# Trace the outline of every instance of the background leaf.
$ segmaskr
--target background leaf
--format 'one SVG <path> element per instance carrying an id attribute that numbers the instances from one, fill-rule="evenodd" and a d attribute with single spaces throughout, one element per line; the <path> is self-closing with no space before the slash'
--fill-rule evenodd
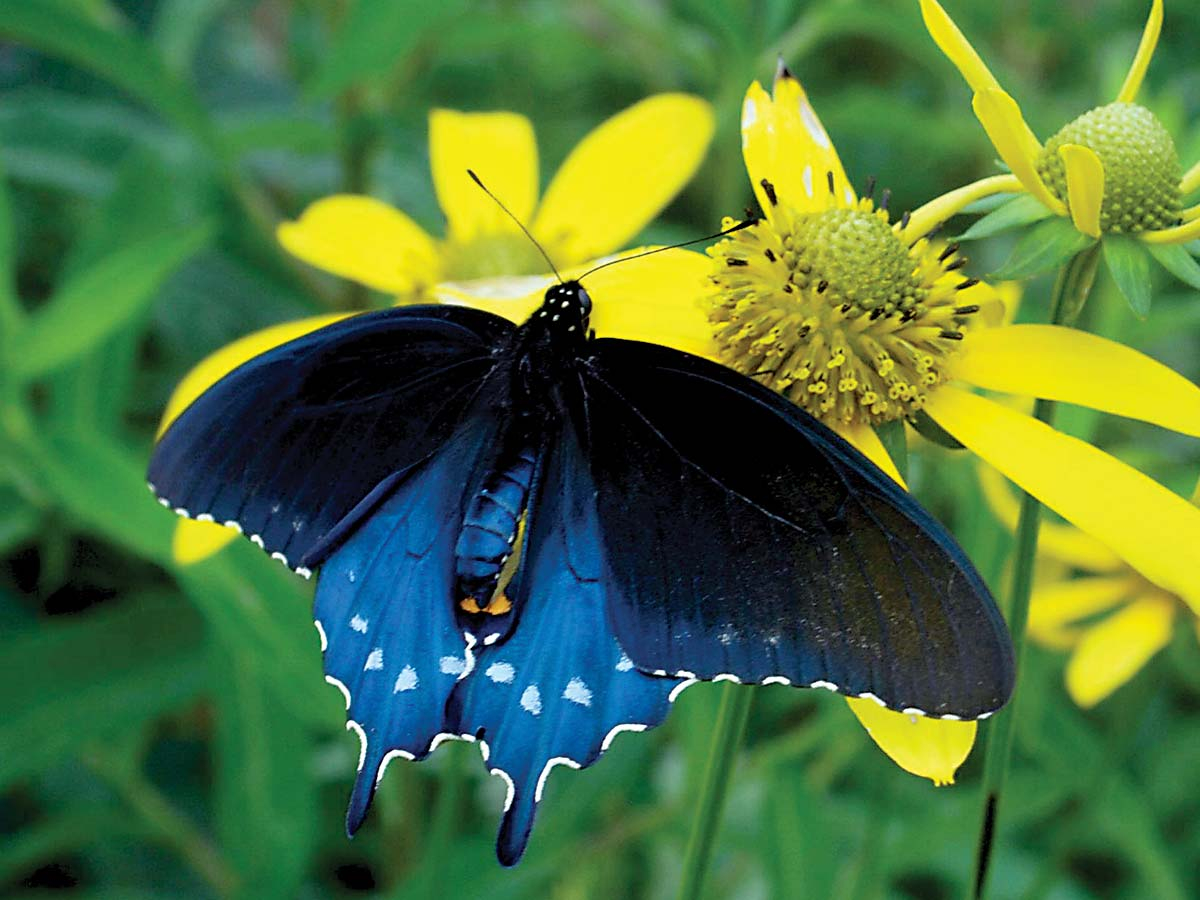
<path id="1" fill-rule="evenodd" d="M 1107 269 L 1132 310 L 1140 319 L 1149 315 L 1153 288 L 1150 276 L 1149 255 L 1145 245 L 1134 238 L 1123 235 L 1106 235 L 1102 242 Z"/>

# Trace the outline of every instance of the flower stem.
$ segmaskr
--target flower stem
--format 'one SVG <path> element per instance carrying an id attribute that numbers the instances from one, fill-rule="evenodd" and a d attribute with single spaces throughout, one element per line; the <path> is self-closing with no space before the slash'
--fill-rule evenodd
<path id="1" fill-rule="evenodd" d="M 681 881 L 677 897 L 681 900 L 699 900 L 713 844 L 738 752 L 743 739 L 753 698 L 753 690 L 745 686 L 730 683 L 724 685 L 721 702 L 685 857 Z"/>
<path id="2" fill-rule="evenodd" d="M 1012 580 L 1005 614 L 1013 640 L 1017 687 L 1006 708 L 996 715 L 989 728 L 985 749 L 983 783 L 983 806 L 974 870 L 969 896 L 979 900 L 984 896 L 994 844 L 1002 794 L 1009 767 L 1020 687 L 1038 536 L 1041 519 L 1041 504 L 1027 492 L 1022 495 L 1015 540 Z M 1078 320 L 1091 289 L 1098 264 L 1100 245 L 1097 243 L 1076 255 L 1060 270 L 1051 297 L 1050 324 L 1071 326 Z M 1055 411 L 1054 401 L 1037 399 L 1034 409 L 1034 419 L 1052 425 Z"/>

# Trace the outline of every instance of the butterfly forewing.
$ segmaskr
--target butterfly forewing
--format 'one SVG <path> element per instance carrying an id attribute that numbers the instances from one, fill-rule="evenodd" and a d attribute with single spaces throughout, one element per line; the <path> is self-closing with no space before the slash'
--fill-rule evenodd
<path id="1" fill-rule="evenodd" d="M 949 534 L 897 485 L 844 441 L 776 394 L 715 364 L 656 345 L 601 339 L 585 369 L 587 416 L 593 437 L 588 448 L 606 557 L 616 588 L 609 607 L 618 639 L 638 667 L 711 679 L 725 673 L 747 682 L 779 681 L 828 687 L 850 695 L 871 695 L 892 708 L 967 719 L 990 713 L 1006 702 L 1012 683 L 1011 649 L 1004 624 L 979 577 Z"/>
<path id="2" fill-rule="evenodd" d="M 192 403 L 165 432 L 151 459 L 148 478 L 159 500 L 187 516 L 234 524 L 291 567 L 313 567 L 349 529 L 409 469 L 438 449 L 454 434 L 480 385 L 497 364 L 492 352 L 504 345 L 514 326 L 500 318 L 464 307 L 402 307 L 352 317 L 268 351 L 233 371 Z"/>

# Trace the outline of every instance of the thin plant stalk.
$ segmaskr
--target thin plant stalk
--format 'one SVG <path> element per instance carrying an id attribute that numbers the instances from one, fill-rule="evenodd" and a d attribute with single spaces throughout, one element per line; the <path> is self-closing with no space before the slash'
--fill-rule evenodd
<path id="1" fill-rule="evenodd" d="M 712 848 L 740 747 L 743 740 L 754 694 L 751 687 L 729 683 L 723 685 L 723 693 L 695 813 L 692 829 L 685 856 L 681 881 L 677 897 L 681 900 L 697 900 L 701 894 L 711 855 Z"/>
<path id="2" fill-rule="evenodd" d="M 1017 687 L 1010 702 L 990 723 L 985 748 L 982 792 L 983 804 L 974 870 L 968 896 L 980 900 L 985 894 L 1004 788 L 1009 768 L 1020 688 L 1022 667 L 1042 505 L 1027 492 L 1022 495 L 1015 540 L 1012 577 L 1005 614 L 1013 640 Z M 1050 306 L 1050 324 L 1072 326 L 1077 321 L 1092 287 L 1099 258 L 1100 247 L 1098 243 L 1074 256 L 1060 271 L 1053 289 Z M 1054 421 L 1055 405 L 1053 401 L 1038 398 L 1034 410 L 1034 419 L 1049 425 Z"/>

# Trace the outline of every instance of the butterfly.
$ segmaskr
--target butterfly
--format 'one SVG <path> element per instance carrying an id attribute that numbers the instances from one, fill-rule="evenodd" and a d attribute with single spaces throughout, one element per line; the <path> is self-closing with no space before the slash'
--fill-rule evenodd
<path id="1" fill-rule="evenodd" d="M 851 445 L 777 393 L 714 362 L 655 344 L 595 336 L 589 325 L 593 301 L 579 280 L 550 286 L 540 307 L 520 326 L 481 310 L 446 305 L 397 307 L 347 318 L 261 354 L 212 385 L 171 424 L 154 449 L 147 478 L 160 502 L 184 516 L 227 524 L 306 578 L 318 570 L 314 611 L 328 681 L 341 690 L 362 751 L 346 820 L 349 834 L 359 827 L 391 759 L 422 760 L 448 739 L 477 741 L 488 769 L 508 787 L 496 848 L 500 863 L 513 866 L 522 856 L 551 769 L 593 764 L 621 731 L 641 731 L 661 723 L 681 690 L 698 681 L 788 684 L 871 698 L 888 709 L 949 719 L 982 719 L 1005 704 L 1014 683 L 1009 633 L 982 580 L 948 532 L 906 492 Z"/>

